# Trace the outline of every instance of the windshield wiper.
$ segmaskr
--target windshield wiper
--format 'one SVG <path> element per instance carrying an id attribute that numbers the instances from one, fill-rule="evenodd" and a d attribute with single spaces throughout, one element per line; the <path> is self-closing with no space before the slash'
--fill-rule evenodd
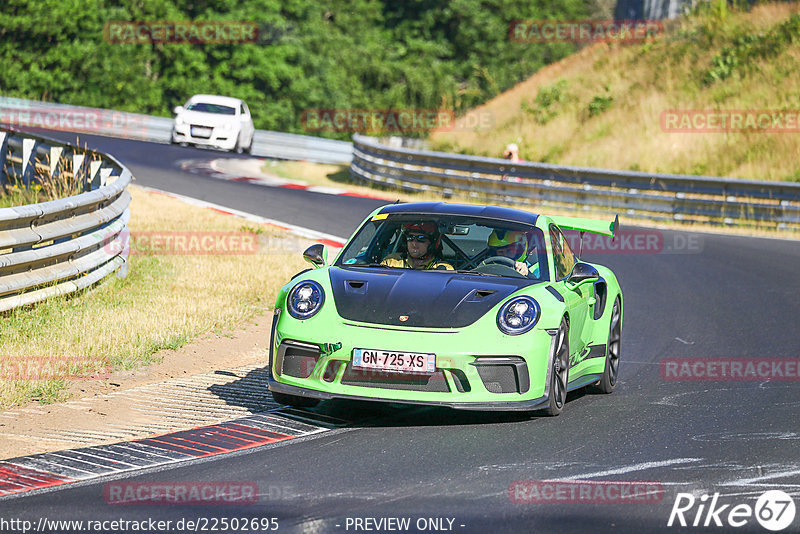
<path id="1" fill-rule="evenodd" d="M 457 270 L 456 272 L 460 274 L 470 274 L 474 275 L 485 276 L 502 277 L 502 275 L 480 272 L 469 270 Z"/>

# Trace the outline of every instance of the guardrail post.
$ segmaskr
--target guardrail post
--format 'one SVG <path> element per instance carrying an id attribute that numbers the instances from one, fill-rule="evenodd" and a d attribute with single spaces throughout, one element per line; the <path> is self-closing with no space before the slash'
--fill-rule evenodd
<path id="1" fill-rule="evenodd" d="M 5 169 L 7 152 L 8 148 L 8 136 L 7 132 L 0 132 L 0 185 L 8 183 L 7 175 Z"/>
<path id="2" fill-rule="evenodd" d="M 63 152 L 63 147 L 58 147 L 54 146 L 50 148 L 49 175 L 49 177 L 52 179 L 60 174 L 57 170 L 61 160 L 61 156 Z"/>
<path id="3" fill-rule="evenodd" d="M 86 182 L 88 185 L 88 191 L 101 187 L 101 180 L 100 169 L 102 165 L 102 161 L 98 160 L 92 160 L 89 165 L 89 175 L 87 178 Z"/>
<path id="4" fill-rule="evenodd" d="M 37 140 L 25 137 L 22 141 L 23 152 L 22 157 L 22 180 L 25 188 L 29 188 L 32 180 L 35 175 L 35 161 Z"/>
<path id="5" fill-rule="evenodd" d="M 79 177 L 84 170 L 85 154 L 73 153 L 72 158 L 72 167 L 73 179 L 77 181 Z M 85 192 L 89 190 L 86 183 L 84 183 L 82 188 Z"/>

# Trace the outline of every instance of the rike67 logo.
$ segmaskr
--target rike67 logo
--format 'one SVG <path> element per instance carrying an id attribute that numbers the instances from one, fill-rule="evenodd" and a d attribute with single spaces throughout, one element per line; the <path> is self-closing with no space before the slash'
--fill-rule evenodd
<path id="1" fill-rule="evenodd" d="M 689 493 L 678 493 L 666 526 L 695 527 L 720 527 L 739 528 L 749 524 L 754 519 L 765 529 L 776 532 L 784 530 L 791 526 L 795 518 L 796 510 L 795 504 L 791 496 L 781 490 L 769 490 L 760 495 L 753 506 L 746 504 L 719 503 L 720 494 L 716 493 L 711 497 L 705 494 L 698 498 Z"/>

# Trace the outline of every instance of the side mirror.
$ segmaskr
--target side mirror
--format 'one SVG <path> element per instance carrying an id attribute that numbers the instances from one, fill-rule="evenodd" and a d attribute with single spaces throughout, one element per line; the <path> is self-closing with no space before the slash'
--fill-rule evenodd
<path id="1" fill-rule="evenodd" d="M 584 283 L 597 281 L 600 277 L 599 273 L 596 268 L 586 263 L 578 262 L 574 266 L 569 276 L 566 281 L 569 284 L 574 286 L 573 290 Z"/>
<path id="2" fill-rule="evenodd" d="M 181 106 L 176 106 L 173 110 L 174 114 L 176 115 L 182 112 L 185 109 Z"/>
<path id="3" fill-rule="evenodd" d="M 320 268 L 327 264 L 327 247 L 322 244 L 314 244 L 305 250 L 303 254 L 303 258 L 314 266 L 314 268 Z"/>

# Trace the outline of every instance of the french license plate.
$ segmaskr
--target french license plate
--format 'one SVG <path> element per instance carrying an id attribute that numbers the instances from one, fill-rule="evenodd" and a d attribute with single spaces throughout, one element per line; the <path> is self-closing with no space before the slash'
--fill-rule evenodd
<path id="1" fill-rule="evenodd" d="M 191 135 L 194 137 L 209 137 L 212 131 L 210 128 L 196 127 L 191 127 Z"/>
<path id="2" fill-rule="evenodd" d="M 378 369 L 386 371 L 414 373 L 434 373 L 436 368 L 436 354 L 416 353 L 356 348 L 353 351 L 353 366 L 358 368 L 367 369 Z"/>

